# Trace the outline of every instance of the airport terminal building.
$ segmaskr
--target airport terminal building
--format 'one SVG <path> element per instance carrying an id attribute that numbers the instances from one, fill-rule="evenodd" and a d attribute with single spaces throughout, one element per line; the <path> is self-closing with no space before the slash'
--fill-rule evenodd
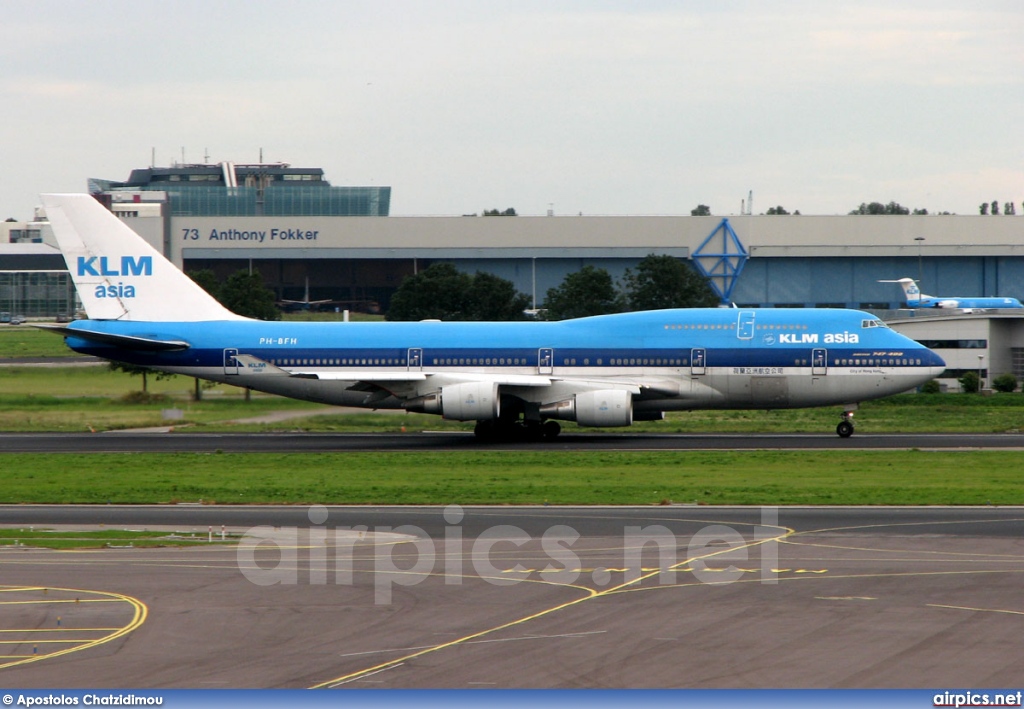
<path id="1" fill-rule="evenodd" d="M 588 265 L 605 268 L 617 279 L 649 254 L 665 254 L 703 264 L 730 301 L 742 307 L 846 307 L 870 310 L 897 323 L 914 319 L 899 317 L 904 297 L 899 285 L 878 281 L 906 277 L 919 279 L 925 292 L 940 295 L 1024 296 L 1024 216 L 938 215 L 722 216 L 390 216 L 390 187 L 331 187 L 319 168 L 296 168 L 283 164 L 242 165 L 223 163 L 134 170 L 127 181 L 89 180 L 90 190 L 141 235 L 186 271 L 212 269 L 221 279 L 240 269 L 257 270 L 279 299 L 303 299 L 307 288 L 311 299 L 331 299 L 355 310 L 384 310 L 402 279 L 436 262 L 450 262 L 466 272 L 486 271 L 507 279 L 540 306 L 548 289 L 559 285 L 566 275 Z M 1009 371 L 1024 379 L 1024 336 L 928 336 L 945 344 L 969 340 L 974 365 L 982 352 L 994 375 Z M 1007 312 L 991 328 L 1024 333 L 1024 319 Z M 935 319 L 934 326 L 955 328 L 985 315 L 959 315 Z M 947 350 L 969 348 L 937 348 L 957 373 L 967 366 L 954 366 Z M 1007 350 L 999 356 L 988 356 L 993 339 Z"/>

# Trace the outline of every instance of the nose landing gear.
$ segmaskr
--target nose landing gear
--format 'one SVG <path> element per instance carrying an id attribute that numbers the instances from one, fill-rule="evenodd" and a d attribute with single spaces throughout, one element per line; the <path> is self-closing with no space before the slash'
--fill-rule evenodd
<path id="1" fill-rule="evenodd" d="M 852 410 L 843 411 L 842 420 L 836 427 L 836 433 L 842 438 L 849 438 L 854 433 L 853 414 Z"/>

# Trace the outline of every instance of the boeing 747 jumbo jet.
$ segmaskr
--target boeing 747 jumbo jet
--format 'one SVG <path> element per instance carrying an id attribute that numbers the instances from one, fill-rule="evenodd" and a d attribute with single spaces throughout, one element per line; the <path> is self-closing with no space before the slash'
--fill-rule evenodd
<path id="1" fill-rule="evenodd" d="M 661 419 L 666 411 L 705 409 L 765 409 L 847 405 L 836 432 L 845 438 L 853 433 L 852 413 L 858 403 L 914 388 L 944 371 L 944 361 L 933 352 L 886 327 L 877 317 L 859 311 L 815 309 L 680 309 L 627 313 L 556 322 L 375 322 L 345 323 L 257 321 L 229 312 L 90 195 L 43 195 L 46 212 L 89 318 L 54 328 L 74 351 L 112 360 L 326 404 L 438 414 L 448 419 L 476 422 L 476 435 L 484 439 L 555 437 L 563 419 L 590 427 L 625 427 L 635 421 Z"/>
<path id="2" fill-rule="evenodd" d="M 977 309 L 1009 309 L 1024 308 L 1024 305 L 1018 299 L 1010 297 L 988 297 L 930 296 L 921 293 L 916 282 L 912 279 L 906 277 L 896 280 L 880 280 L 881 283 L 898 283 L 903 288 L 909 308 L 931 308 L 972 310 Z"/>

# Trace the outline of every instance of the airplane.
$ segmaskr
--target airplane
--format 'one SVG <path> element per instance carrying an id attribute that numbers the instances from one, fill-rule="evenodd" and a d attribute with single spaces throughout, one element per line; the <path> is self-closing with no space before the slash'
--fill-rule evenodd
<path id="1" fill-rule="evenodd" d="M 300 310 L 316 310 L 323 306 L 334 304 L 336 301 L 331 299 L 315 300 L 310 300 L 309 278 L 306 276 L 304 299 L 300 300 L 296 300 L 282 299 L 276 302 L 277 306 L 287 311 Z"/>
<path id="2" fill-rule="evenodd" d="M 1024 304 L 1016 298 L 1004 297 L 950 297 L 930 296 L 921 293 L 916 282 L 911 278 L 906 277 L 896 280 L 879 280 L 880 283 L 899 283 L 904 290 L 909 308 L 925 308 L 962 309 L 966 311 L 977 309 L 1001 309 L 1024 308 Z"/>
<path id="3" fill-rule="evenodd" d="M 46 327 L 60 334 L 72 350 L 102 358 L 325 404 L 437 414 L 449 420 L 476 421 L 475 434 L 482 440 L 535 440 L 555 438 L 566 419 L 585 427 L 627 427 L 635 421 L 661 420 L 665 412 L 701 409 L 769 409 L 845 405 L 836 433 L 845 438 L 854 432 L 852 417 L 858 403 L 911 389 L 942 373 L 946 365 L 937 354 L 895 331 L 867 312 L 837 309 L 672 309 L 604 315 L 556 322 L 276 322 L 252 320 L 228 311 L 95 199 L 84 195 L 43 195 L 49 220 L 89 319 Z"/>

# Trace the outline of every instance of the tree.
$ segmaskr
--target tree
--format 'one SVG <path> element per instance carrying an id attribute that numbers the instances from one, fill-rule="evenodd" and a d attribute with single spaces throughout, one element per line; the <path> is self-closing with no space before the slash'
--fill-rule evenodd
<path id="1" fill-rule="evenodd" d="M 460 271 L 451 263 L 436 263 L 419 273 L 406 278 L 392 297 L 386 319 L 392 321 L 412 321 L 430 319 L 453 321 L 501 321 L 525 319 L 524 311 L 529 305 L 529 297 L 516 291 L 513 283 L 492 274 L 479 272 L 472 276 Z"/>
<path id="2" fill-rule="evenodd" d="M 230 311 L 242 316 L 265 320 L 280 320 L 280 311 L 276 308 L 274 292 L 265 286 L 259 273 L 240 270 L 231 275 L 225 283 L 220 283 L 213 271 L 207 268 L 189 273 L 189 277 Z"/>
<path id="3" fill-rule="evenodd" d="M 1018 381 L 1015 375 L 1011 373 L 1005 373 L 994 378 L 992 384 L 993 388 L 997 391 L 1004 393 L 1011 393 L 1017 389 Z"/>
<path id="4" fill-rule="evenodd" d="M 463 295 L 471 286 L 471 278 L 468 274 L 460 272 L 452 263 L 435 263 L 414 275 L 406 277 L 392 297 L 386 316 L 386 320 L 399 321 L 413 321 L 429 319 L 450 320 L 462 320 Z"/>
<path id="5" fill-rule="evenodd" d="M 768 209 L 766 213 L 768 215 L 789 215 L 790 213 L 784 207 L 780 206 L 776 206 Z"/>
<path id="6" fill-rule="evenodd" d="M 890 203 L 884 205 L 878 202 L 867 203 L 863 203 L 856 209 L 851 211 L 849 214 L 854 215 L 909 215 L 911 210 L 893 201 L 888 202 Z"/>
<path id="7" fill-rule="evenodd" d="M 912 212 L 913 215 L 925 215 L 929 214 L 927 209 L 919 208 L 915 208 Z"/>
<path id="8" fill-rule="evenodd" d="M 619 312 L 623 309 L 611 275 L 606 270 L 589 265 L 576 272 L 568 274 L 560 285 L 547 291 L 543 306 L 546 310 L 545 317 L 550 320 L 558 320 Z"/>
<path id="9" fill-rule="evenodd" d="M 997 200 L 993 200 L 991 203 L 991 215 L 999 215 L 999 204 Z"/>
<path id="10" fill-rule="evenodd" d="M 691 210 L 691 216 L 711 216 L 711 212 L 708 206 L 703 204 L 699 204 L 695 209 Z"/>
<path id="11" fill-rule="evenodd" d="M 1004 206 L 1004 215 L 1015 215 L 1016 213 L 1015 208 L 1015 204 L 1012 202 L 1006 202 Z"/>
<path id="12" fill-rule="evenodd" d="M 473 277 L 469 288 L 466 293 L 466 301 L 465 312 L 467 320 L 488 321 L 507 321 L 522 320 L 526 318 L 525 310 L 530 307 L 530 297 L 518 292 L 512 282 L 489 273 L 478 271 Z"/>
<path id="13" fill-rule="evenodd" d="M 517 216 L 516 210 L 510 207 L 503 211 L 499 211 L 498 209 L 486 210 L 483 212 L 483 216 Z"/>
<path id="14" fill-rule="evenodd" d="M 170 373 L 152 370 L 146 367 L 122 362 L 111 361 L 107 364 L 111 372 L 123 372 L 133 376 L 141 375 L 142 379 L 142 393 L 148 396 L 148 377 L 152 372 L 158 381 L 167 379 L 175 375 Z"/>
<path id="15" fill-rule="evenodd" d="M 988 215 L 989 207 L 989 203 L 986 202 L 981 204 L 979 208 L 980 214 L 984 216 Z"/>
<path id="16" fill-rule="evenodd" d="M 281 314 L 275 304 L 274 292 L 265 286 L 261 275 L 257 272 L 250 273 L 244 270 L 240 270 L 231 275 L 220 288 L 216 297 L 229 310 L 239 315 L 264 320 L 280 320 Z"/>
<path id="17" fill-rule="evenodd" d="M 980 378 L 977 372 L 971 371 L 966 371 L 958 380 L 963 393 L 977 393 L 980 388 Z"/>
<path id="18" fill-rule="evenodd" d="M 640 261 L 635 270 L 627 269 L 624 279 L 626 301 L 630 310 L 648 310 L 669 308 L 714 307 L 719 304 L 719 298 L 706 279 L 684 261 L 668 255 L 651 255 Z"/>
<path id="19" fill-rule="evenodd" d="M 218 296 L 221 285 L 214 272 L 209 269 L 202 269 L 187 273 L 189 277 L 209 294 L 219 300 Z"/>

